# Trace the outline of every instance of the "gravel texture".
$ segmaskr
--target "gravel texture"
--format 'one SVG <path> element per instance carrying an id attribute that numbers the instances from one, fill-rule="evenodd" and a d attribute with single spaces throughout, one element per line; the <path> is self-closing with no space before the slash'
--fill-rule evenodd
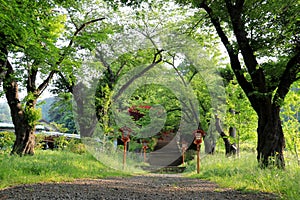
<path id="1" fill-rule="evenodd" d="M 133 199 L 140 200 L 147 199 L 151 200 L 166 199 L 174 200 L 179 199 L 188 199 L 219 200 L 227 199 L 240 200 L 258 200 L 256 199 L 272 200 L 276 199 L 276 195 L 265 193 L 247 193 L 226 188 L 226 189 L 218 187 L 217 185 L 211 182 L 203 180 L 184 178 L 177 174 L 150 174 L 146 175 L 122 178 L 118 177 L 102 179 L 84 180 L 80 179 L 72 182 L 48 183 L 41 183 L 37 184 L 16 186 L 0 190 L 0 200 L 17 200 L 21 199 L 28 200 L 47 200 L 51 199 L 62 200 L 83 200 L 120 199 Z"/>

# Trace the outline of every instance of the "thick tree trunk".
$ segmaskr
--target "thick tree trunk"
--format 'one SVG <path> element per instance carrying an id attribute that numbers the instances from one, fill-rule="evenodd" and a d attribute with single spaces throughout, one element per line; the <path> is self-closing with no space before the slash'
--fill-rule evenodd
<path id="1" fill-rule="evenodd" d="M 17 154 L 21 155 L 28 154 L 33 155 L 34 153 L 35 141 L 35 126 L 31 126 L 26 119 L 26 117 L 21 105 L 21 103 L 13 103 L 15 102 L 8 99 L 9 104 L 12 118 L 15 129 L 16 140 L 15 140 L 11 154 Z"/>
<path id="2" fill-rule="evenodd" d="M 28 154 L 34 154 L 35 138 L 34 132 L 35 132 L 35 125 L 30 125 L 29 120 L 25 113 L 21 103 L 19 99 L 19 90 L 17 82 L 14 78 L 14 74 L 13 69 L 10 62 L 6 61 L 6 68 L 5 73 L 6 71 L 5 78 L 3 84 L 3 88 L 5 92 L 6 98 L 10 108 L 12 120 L 15 128 L 15 133 L 16 137 L 11 154 L 17 154 L 21 155 Z M 26 106 L 32 109 L 36 106 L 36 100 L 32 100 L 27 102 Z"/>
<path id="3" fill-rule="evenodd" d="M 72 91 L 74 99 L 76 104 L 74 108 L 75 113 L 76 113 L 75 117 L 79 130 L 80 136 L 83 137 L 93 137 L 94 132 L 98 121 L 97 122 L 97 117 L 95 111 L 95 107 L 93 95 L 95 94 L 94 91 L 88 88 L 81 82 L 79 83 L 73 87 L 73 91 Z"/>
<path id="4" fill-rule="evenodd" d="M 270 165 L 274 165 L 280 168 L 285 168 L 285 164 L 284 159 L 283 152 L 285 145 L 285 141 L 283 132 L 279 113 L 281 109 L 277 106 L 269 106 L 270 109 L 266 110 L 266 108 L 262 108 L 258 114 L 259 119 L 258 120 L 258 127 L 257 131 L 258 135 L 257 156 L 257 159 L 261 165 L 261 167 L 266 167 Z"/>
<path id="5" fill-rule="evenodd" d="M 20 102 L 14 103 L 17 101 L 11 101 L 11 99 L 8 99 L 9 104 L 12 118 L 15 129 L 16 140 L 15 140 L 11 154 L 15 154 L 22 155 L 28 154 L 32 155 L 34 154 L 35 140 L 35 126 L 30 125 L 28 119 L 27 120 L 23 110 Z M 34 109 L 35 103 L 31 105 L 31 109 Z"/>
<path id="6" fill-rule="evenodd" d="M 27 125 L 21 124 L 15 124 L 16 128 L 15 129 L 16 140 L 15 140 L 11 154 L 15 154 L 22 155 L 28 154 L 33 155 L 34 153 L 35 141 L 34 128 L 31 127 Z"/>

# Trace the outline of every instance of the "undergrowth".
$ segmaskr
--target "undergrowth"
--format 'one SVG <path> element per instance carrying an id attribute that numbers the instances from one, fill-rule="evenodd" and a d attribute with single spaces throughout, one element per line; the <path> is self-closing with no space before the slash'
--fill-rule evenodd
<path id="1" fill-rule="evenodd" d="M 300 175 L 300 168 L 297 163 L 287 158 L 287 165 L 285 170 L 273 168 L 263 169 L 259 168 L 255 154 L 251 153 L 241 154 L 240 158 L 231 157 L 227 158 L 223 154 L 215 155 L 205 155 L 201 160 L 200 174 L 197 174 L 195 168 L 196 164 L 195 160 L 190 162 L 187 168 L 188 173 L 191 177 L 211 180 L 223 187 L 227 187 L 243 191 L 258 191 L 278 194 L 283 199 L 288 199 L 293 200 L 299 199 L 300 195 L 299 185 Z"/>
<path id="2" fill-rule="evenodd" d="M 25 184 L 43 182 L 55 182 L 70 181 L 81 178 L 102 178 L 112 176 L 124 176 L 128 175 L 123 172 L 111 169 L 105 166 L 88 153 L 78 154 L 66 151 L 54 151 L 48 150 L 46 151 L 38 150 L 34 156 L 11 156 L 7 154 L 0 154 L 0 188 L 21 184 Z"/>

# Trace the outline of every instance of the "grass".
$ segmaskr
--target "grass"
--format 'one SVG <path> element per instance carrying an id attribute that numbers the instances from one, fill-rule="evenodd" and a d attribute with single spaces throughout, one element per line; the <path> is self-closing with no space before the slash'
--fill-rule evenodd
<path id="1" fill-rule="evenodd" d="M 190 162 L 187 166 L 187 173 L 190 177 L 210 180 L 217 183 L 222 187 L 227 187 L 242 191 L 277 193 L 283 199 L 293 200 L 294 199 L 299 199 L 300 195 L 299 185 L 300 181 L 300 167 L 291 159 L 286 156 L 286 161 L 287 165 L 285 170 L 273 169 L 259 169 L 254 153 L 241 154 L 240 158 L 227 158 L 222 154 L 217 154 L 213 156 L 206 155 L 201 158 L 201 166 L 200 173 L 196 175 L 195 161 Z M 29 184 L 43 182 L 54 182 L 71 181 L 75 179 L 86 178 L 102 178 L 114 176 L 129 176 L 129 171 L 125 172 L 113 169 L 107 167 L 97 160 L 91 154 L 85 153 L 80 155 L 66 151 L 43 151 L 39 150 L 34 156 L 12 156 L 0 154 L 0 189 L 21 184 Z"/>
<path id="2" fill-rule="evenodd" d="M 114 176 L 127 176 L 130 174 L 111 169 L 102 164 L 91 155 L 87 153 L 81 155 L 65 151 L 43 151 L 39 150 L 34 156 L 25 156 L 21 157 L 17 156 L 12 156 L 0 154 L 0 189 L 11 186 L 22 184 L 27 184 L 43 182 L 55 182 L 70 181 L 81 178 L 102 178 Z"/>
<path id="3" fill-rule="evenodd" d="M 291 160 L 287 159 L 287 165 L 285 170 L 273 169 L 260 169 L 258 166 L 255 155 L 249 153 L 247 154 L 242 154 L 240 158 L 226 158 L 223 153 L 222 155 L 206 156 L 201 159 L 201 166 L 200 173 L 196 175 L 195 168 L 195 161 L 191 162 L 188 168 L 190 177 L 210 180 L 217 183 L 223 187 L 227 187 L 242 191 L 260 192 L 266 192 L 278 194 L 283 199 L 288 199 L 290 200 L 299 199 L 300 195 L 299 185 L 300 181 L 300 167 L 296 163 Z"/>

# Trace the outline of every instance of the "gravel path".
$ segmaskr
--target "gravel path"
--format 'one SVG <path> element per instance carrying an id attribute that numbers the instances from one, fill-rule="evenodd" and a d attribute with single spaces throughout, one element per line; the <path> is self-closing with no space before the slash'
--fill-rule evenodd
<path id="1" fill-rule="evenodd" d="M 277 199 L 275 195 L 264 193 L 245 193 L 229 189 L 220 188 L 215 184 L 211 182 L 203 180 L 185 178 L 175 174 L 148 174 L 148 175 L 128 177 L 124 178 L 116 177 L 112 178 L 87 180 L 77 180 L 73 182 L 53 183 L 44 183 L 29 185 L 23 185 L 0 190 L 0 200 L 17 200 L 21 199 L 32 200 L 47 200 L 51 199 L 68 200 L 84 200 L 119 199 L 136 199 L 140 200 L 147 199 L 151 200 L 168 199 L 172 200 L 181 199 L 188 199 L 221 200 L 225 199 L 244 200 L 258 200 L 256 199 L 272 200 Z"/>

